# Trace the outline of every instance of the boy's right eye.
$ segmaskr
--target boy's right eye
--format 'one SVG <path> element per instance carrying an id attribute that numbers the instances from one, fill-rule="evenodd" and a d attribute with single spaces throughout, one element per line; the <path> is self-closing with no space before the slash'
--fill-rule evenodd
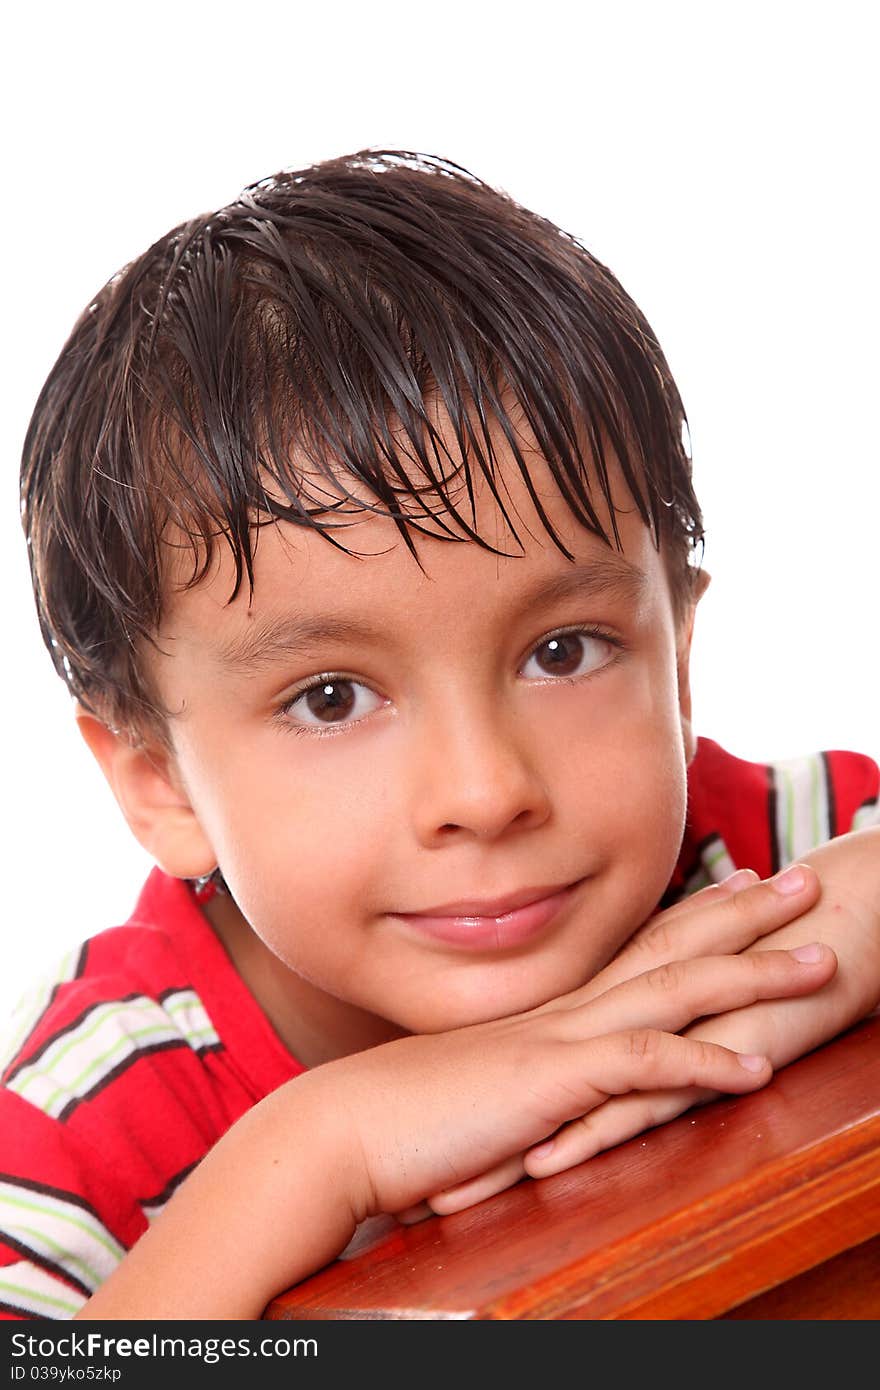
<path id="1" fill-rule="evenodd" d="M 342 676 L 327 674 L 317 678 L 283 705 L 279 711 L 286 724 L 299 733 L 306 729 L 329 733 L 333 726 L 343 726 L 355 723 L 381 706 L 383 699 L 363 683 Z"/>

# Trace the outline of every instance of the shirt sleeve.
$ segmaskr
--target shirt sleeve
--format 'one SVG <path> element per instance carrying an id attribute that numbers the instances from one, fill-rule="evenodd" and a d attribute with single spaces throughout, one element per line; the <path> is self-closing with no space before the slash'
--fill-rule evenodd
<path id="1" fill-rule="evenodd" d="M 720 882 L 737 868 L 752 868 L 764 879 L 830 839 L 880 822 L 880 769 L 870 756 L 838 749 L 760 764 L 733 756 L 714 741 L 701 737 L 689 771 L 687 821 L 679 861 L 660 907 L 666 907 L 712 883 Z"/>
<path id="2" fill-rule="evenodd" d="M 825 762 L 833 803 L 833 836 L 880 823 L 880 770 L 874 760 L 864 755 L 847 752 L 832 751 L 822 755 Z"/>
<path id="3" fill-rule="evenodd" d="M 98 933 L 70 954 L 33 989 L 14 1014 L 0 1048 L 0 1318 L 72 1318 L 122 1260 L 197 1165 L 234 1122 L 271 1091 L 304 1069 L 285 1049 L 185 886 L 156 869 L 151 872 L 129 923 Z"/>
<path id="4" fill-rule="evenodd" d="M 148 1224 L 142 1210 L 122 1188 L 108 1161 L 62 1124 L 6 1088 L 0 1095 L 0 1319 L 61 1319 L 72 1318 L 115 1267 Z"/>

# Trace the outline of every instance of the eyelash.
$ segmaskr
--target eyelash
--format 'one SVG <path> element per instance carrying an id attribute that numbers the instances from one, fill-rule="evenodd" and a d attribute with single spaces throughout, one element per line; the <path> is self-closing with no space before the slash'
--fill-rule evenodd
<path id="1" fill-rule="evenodd" d="M 340 734 L 360 723 L 365 716 L 351 722 L 322 726 L 318 724 L 298 724 L 287 718 L 294 706 L 305 696 L 324 685 L 346 682 L 356 685 L 367 684 L 352 675 L 336 670 L 318 674 L 301 687 L 277 709 L 276 716 L 284 729 L 298 735 L 321 738 Z M 524 665 L 542 646 L 556 638 L 571 636 L 581 636 L 606 643 L 615 650 L 615 654 L 596 671 L 577 676 L 547 675 L 545 684 L 575 684 L 591 679 L 594 674 L 599 674 L 615 663 L 625 649 L 622 639 L 602 628 L 580 625 L 573 625 L 551 630 L 531 646 L 520 664 Z"/>

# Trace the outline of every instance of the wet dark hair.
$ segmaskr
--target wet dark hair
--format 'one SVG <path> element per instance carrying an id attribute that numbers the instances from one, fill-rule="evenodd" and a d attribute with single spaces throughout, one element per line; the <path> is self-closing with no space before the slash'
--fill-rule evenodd
<path id="1" fill-rule="evenodd" d="M 540 503 L 519 444 L 522 424 L 528 425 L 574 518 L 611 545 L 619 545 L 613 506 L 607 535 L 594 506 L 595 487 L 610 505 L 607 450 L 616 454 L 639 514 L 664 552 L 677 607 L 690 596 L 693 548 L 702 540 L 702 516 L 693 490 L 683 405 L 651 327 L 611 273 L 574 238 L 448 160 L 401 151 L 369 150 L 256 182 L 225 208 L 177 227 L 112 278 L 78 320 L 37 401 L 22 453 L 22 507 L 41 631 L 57 669 L 80 702 L 116 727 L 137 728 L 164 717 L 143 670 L 143 646 L 159 632 L 172 543 L 190 545 L 190 585 L 203 578 L 219 541 L 229 546 L 235 563 L 235 594 L 253 583 L 253 555 L 259 527 L 279 519 L 313 529 L 344 549 L 346 520 L 370 506 L 394 520 L 415 558 L 420 531 L 497 549 L 476 532 L 473 483 L 483 476 L 518 540 L 499 482 L 490 428 L 500 428 L 550 538 L 568 556 Z M 450 421 L 441 435 L 436 421 L 439 404 Z"/>

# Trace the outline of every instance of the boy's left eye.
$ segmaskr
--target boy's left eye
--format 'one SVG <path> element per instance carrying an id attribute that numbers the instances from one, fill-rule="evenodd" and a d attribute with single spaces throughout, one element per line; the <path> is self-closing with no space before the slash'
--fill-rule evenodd
<path id="1" fill-rule="evenodd" d="M 555 634 L 547 637 L 534 649 L 522 668 L 522 674 L 539 679 L 557 677 L 572 679 L 595 671 L 607 663 L 616 644 L 606 637 L 583 631 L 574 631 Z"/>

